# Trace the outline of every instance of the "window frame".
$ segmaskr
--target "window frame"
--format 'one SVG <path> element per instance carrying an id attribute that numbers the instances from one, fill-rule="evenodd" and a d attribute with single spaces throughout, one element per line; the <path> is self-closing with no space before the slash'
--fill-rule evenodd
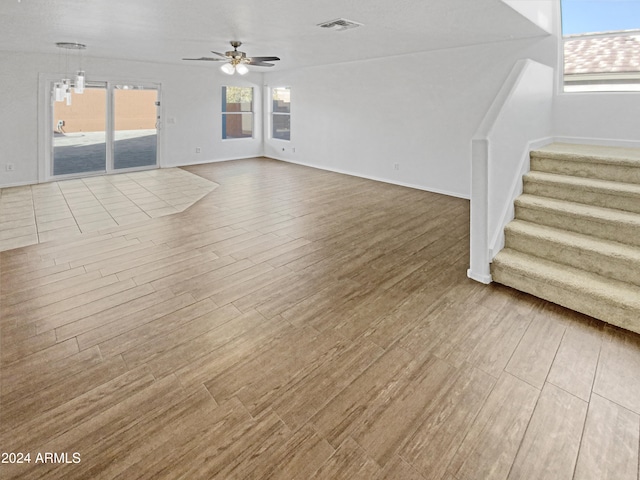
<path id="1" fill-rule="evenodd" d="M 599 37 L 632 35 L 640 29 L 628 30 L 616 30 L 578 34 L 564 34 L 564 19 L 565 13 L 563 0 L 559 0 L 557 4 L 559 22 L 558 69 L 557 92 L 561 95 L 576 95 L 585 94 L 589 95 L 600 94 L 640 94 L 640 70 L 629 72 L 593 72 L 566 74 L 566 52 L 565 43 L 569 41 L 575 41 L 582 37 L 588 37 L 595 38 Z"/>
<path id="2" fill-rule="evenodd" d="M 221 141 L 233 141 L 250 140 L 255 139 L 256 132 L 255 131 L 255 88 L 252 86 L 228 85 L 221 85 Z M 239 111 L 235 112 L 231 111 L 227 111 L 227 87 L 242 89 L 249 89 L 251 92 L 251 111 Z M 226 115 L 249 115 L 251 120 L 251 135 L 247 136 L 231 137 L 227 136 L 227 132 Z"/>
<path id="3" fill-rule="evenodd" d="M 280 86 L 276 87 L 271 87 L 269 97 L 270 107 L 270 139 L 275 140 L 286 142 L 291 142 L 291 87 L 287 86 Z M 273 107 L 274 99 L 273 97 L 276 90 L 282 90 L 284 89 L 288 90 L 289 94 L 289 112 L 276 112 Z M 289 116 L 289 138 L 282 138 L 274 136 L 274 129 L 275 123 L 274 121 L 276 116 Z"/>

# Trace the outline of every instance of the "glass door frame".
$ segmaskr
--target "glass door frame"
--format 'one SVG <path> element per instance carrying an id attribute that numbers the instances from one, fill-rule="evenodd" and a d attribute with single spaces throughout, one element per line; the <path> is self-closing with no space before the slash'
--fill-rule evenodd
<path id="1" fill-rule="evenodd" d="M 39 183 L 70 179 L 156 169 L 162 167 L 163 138 L 162 131 L 162 91 L 160 82 L 146 81 L 134 81 L 122 79 L 96 80 L 89 80 L 87 84 L 98 85 L 105 85 L 106 91 L 106 163 L 104 171 L 88 172 L 83 172 L 75 174 L 53 175 L 54 149 L 53 137 L 54 127 L 54 107 L 53 84 L 61 78 L 61 74 L 40 74 L 38 101 L 40 113 L 38 135 L 39 152 L 38 177 Z M 115 110 L 114 92 L 117 85 L 131 85 L 157 91 L 156 112 L 156 165 L 115 169 L 114 164 Z"/>

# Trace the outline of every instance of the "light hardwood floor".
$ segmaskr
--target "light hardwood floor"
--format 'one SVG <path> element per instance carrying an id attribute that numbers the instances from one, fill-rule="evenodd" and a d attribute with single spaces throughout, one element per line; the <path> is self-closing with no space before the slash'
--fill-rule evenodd
<path id="1" fill-rule="evenodd" d="M 640 430 L 640 337 L 498 285 L 485 286 L 468 280 L 469 201 L 263 159 L 194 166 L 187 169 L 221 185 L 185 212 L 85 234 L 71 241 L 47 242 L 1 253 L 1 451 L 31 453 L 30 464 L 0 464 L 1 479 L 346 479 L 350 480 L 591 479 L 637 480 Z M 80 463 L 36 463 L 37 453 L 80 453 Z"/>

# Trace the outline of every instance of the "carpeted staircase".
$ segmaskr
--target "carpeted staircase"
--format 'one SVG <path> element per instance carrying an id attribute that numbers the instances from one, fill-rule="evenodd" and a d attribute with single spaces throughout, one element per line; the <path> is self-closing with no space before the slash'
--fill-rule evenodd
<path id="1" fill-rule="evenodd" d="M 524 193 L 515 200 L 515 219 L 505 227 L 505 248 L 494 258 L 491 268 L 493 280 L 623 328 L 640 333 L 640 149 L 563 144 L 557 143 L 531 153 L 531 171 L 524 176 Z"/>

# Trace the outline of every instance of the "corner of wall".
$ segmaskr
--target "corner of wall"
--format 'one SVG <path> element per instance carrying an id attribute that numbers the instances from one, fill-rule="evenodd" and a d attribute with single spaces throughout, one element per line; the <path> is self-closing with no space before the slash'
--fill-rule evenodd
<path id="1" fill-rule="evenodd" d="M 489 275 L 491 259 L 504 244 L 503 229 L 513 215 L 512 205 L 521 188 L 521 177 L 528 169 L 528 152 L 533 146 L 538 147 L 551 141 L 553 106 L 553 68 L 528 59 L 517 61 L 481 123 L 472 141 L 472 186 L 470 262 L 470 278 L 484 278 Z"/>
<path id="2" fill-rule="evenodd" d="M 531 0 L 527 1 L 517 0 L 503 0 L 501 1 L 507 5 L 546 32 L 550 34 L 554 33 L 554 4 L 553 0 Z"/>

